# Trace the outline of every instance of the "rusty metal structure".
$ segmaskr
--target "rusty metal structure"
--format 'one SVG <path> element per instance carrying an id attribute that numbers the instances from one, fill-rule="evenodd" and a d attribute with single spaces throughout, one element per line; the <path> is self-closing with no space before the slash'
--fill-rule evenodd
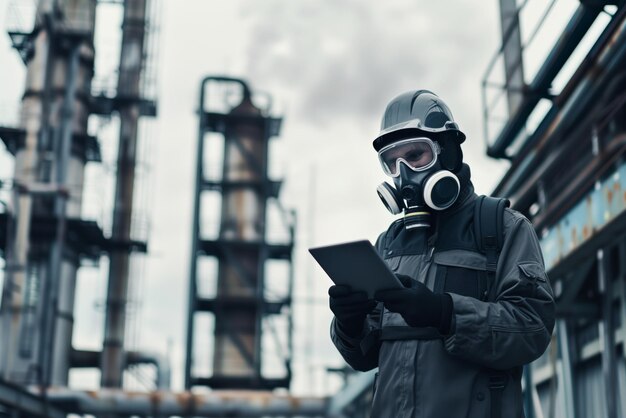
<path id="1" fill-rule="evenodd" d="M 269 139 L 279 134 L 281 119 L 269 115 L 269 102 L 261 109 L 244 81 L 211 76 L 203 82 L 194 245 L 193 281 L 190 296 L 190 331 L 199 313 L 212 313 L 215 319 L 212 376 L 198 375 L 189 349 L 187 385 L 238 390 L 171 392 L 168 360 L 161 355 L 131 350 L 125 341 L 134 254 L 147 252 L 147 241 L 138 237 L 135 191 L 137 186 L 138 146 L 141 117 L 157 116 L 155 98 L 145 93 L 151 54 L 147 40 L 154 15 L 151 6 L 156 0 L 97 1 L 93 0 L 39 0 L 36 19 L 33 29 L 9 32 L 13 43 L 27 67 L 26 91 L 23 97 L 21 122 L 14 126 L 0 126 L 0 137 L 15 159 L 15 179 L 10 183 L 12 199 L 0 202 L 0 254 L 5 261 L 0 319 L 0 416 L 61 418 L 71 414 L 113 417 L 118 416 L 328 416 L 329 398 L 299 397 L 269 391 L 277 387 L 288 388 L 291 376 L 291 331 L 292 253 L 296 213 L 284 209 L 277 200 L 281 182 L 270 180 Z M 100 140 L 87 126 L 91 118 L 117 118 L 119 125 L 115 193 L 111 225 L 82 216 L 85 164 L 101 162 Z M 103 349 L 94 351 L 72 346 L 73 316 L 77 273 L 83 264 L 97 265 L 101 257 L 109 258 Z M 97 11 L 101 4 L 124 6 L 119 69 L 113 86 L 94 81 L 96 48 L 94 38 Z M 200 210 L 200 192 L 218 194 L 222 215 L 217 238 L 200 232 L 205 216 Z M 100 369 L 102 390 L 85 392 L 67 388 L 69 370 L 79 368 Z M 124 374 L 134 365 L 157 367 L 151 391 L 133 392 L 124 387 Z M 223 152 L 218 157 L 221 176 L 210 176 L 213 166 L 204 171 L 203 139 L 215 132 L 223 136 Z M 227 90 L 226 99 L 238 102 L 223 113 L 209 109 L 207 95 L 217 83 L 240 86 L 240 91 Z M 219 260 L 215 276 L 195 273 L 207 257 Z M 204 293 L 207 279 L 215 278 L 214 298 Z M 197 356 L 204 347 L 195 343 L 192 331 L 188 338 Z M 281 227 L 278 239 L 272 226 L 277 218 Z M 282 375 L 270 375 L 277 368 Z"/>
<path id="2" fill-rule="evenodd" d="M 158 367 L 156 386 L 166 388 L 169 384 L 169 366 L 161 356 L 127 350 L 124 346 L 125 306 L 128 283 L 128 259 L 131 253 L 141 253 L 147 251 L 147 242 L 131 234 L 133 191 L 138 121 L 141 116 L 156 116 L 156 101 L 144 96 L 146 60 L 151 54 L 146 50 L 145 39 L 154 0 L 129 0 L 116 4 L 124 9 L 124 25 L 117 88 L 114 94 L 107 94 L 92 87 L 95 55 L 94 40 L 96 12 L 100 2 L 93 0 L 41 0 L 36 3 L 34 27 L 8 31 L 12 43 L 26 66 L 26 86 L 22 100 L 19 126 L 0 126 L 0 138 L 15 159 L 15 174 L 11 183 L 12 197 L 0 215 L 0 254 L 5 261 L 0 323 L 0 412 L 15 416 L 65 416 L 50 400 L 30 388 L 67 387 L 69 370 L 73 368 L 101 368 L 104 386 L 121 387 L 121 375 L 130 365 L 149 364 Z M 110 118 L 112 114 L 119 118 L 121 127 L 113 234 L 107 235 L 98 221 L 82 217 L 83 192 L 86 164 L 101 162 L 99 141 L 87 127 L 90 116 Z M 77 272 L 83 264 L 96 265 L 103 255 L 111 258 L 106 331 L 103 351 L 87 351 L 72 347 L 73 317 Z"/>
<path id="3" fill-rule="evenodd" d="M 280 387 L 288 388 L 291 376 L 291 321 L 292 255 L 295 225 L 295 213 L 282 208 L 278 201 L 281 182 L 269 179 L 269 140 L 279 134 L 281 119 L 270 116 L 268 108 L 262 109 L 253 103 L 253 93 L 243 80 L 224 77 L 207 77 L 202 82 L 200 91 L 199 124 L 190 275 L 185 376 L 185 387 L 208 386 L 217 389 L 238 389 L 269 390 Z M 196 336 L 209 330 L 198 328 L 197 318 L 208 314 L 213 320 L 212 364 L 201 371 L 197 365 L 210 356 L 206 349 L 200 351 Z M 282 238 L 273 241 L 269 212 L 272 204 L 282 222 Z M 273 355 L 276 367 L 282 368 L 282 375 L 269 376 L 262 366 L 265 361 L 272 361 L 267 355 Z M 215 261 L 214 271 L 199 273 L 200 266 Z M 278 279 L 282 288 L 274 295 L 268 290 Z M 269 266 L 278 262 L 284 266 L 279 274 Z M 217 200 L 212 214 L 209 207 L 211 196 Z M 215 110 L 215 106 L 223 106 L 230 99 L 224 111 Z M 276 349 L 264 348 L 273 342 Z M 219 207 L 220 217 L 214 219 Z M 279 335 L 287 336 L 281 342 Z"/>
<path id="4" fill-rule="evenodd" d="M 132 238 L 133 204 L 139 120 L 142 115 L 142 102 L 145 108 L 146 100 L 142 97 L 141 78 L 144 67 L 144 40 L 146 31 L 147 11 L 147 0 L 125 1 L 122 28 L 122 41 L 115 103 L 120 120 L 120 130 L 118 150 L 116 182 L 111 239 L 117 242 L 131 242 Z M 124 246 L 111 250 L 110 255 L 106 308 L 105 332 L 101 360 L 101 383 L 103 387 L 122 388 L 122 378 L 126 363 L 124 345 L 129 274 L 130 270 L 130 251 Z M 148 102 L 154 112 L 144 112 L 143 116 L 156 116 L 156 104 Z"/>
<path id="5" fill-rule="evenodd" d="M 3 339 L 0 357 L 0 373 L 4 379 L 20 384 L 66 385 L 71 359 L 71 343 L 75 280 L 81 257 L 97 257 L 105 241 L 98 225 L 81 219 L 82 181 L 85 164 L 99 158 L 98 142 L 87 131 L 87 120 L 90 113 L 90 82 L 93 70 L 93 33 L 96 1 L 75 2 L 71 7 L 61 7 L 57 2 L 41 1 L 38 6 L 35 27 L 31 33 L 9 33 L 27 68 L 26 87 L 22 102 L 22 126 L 0 128 L 0 135 L 6 146 L 15 156 L 13 211 L 3 213 L 1 233 L 6 265 L 1 317 Z"/>
<path id="6" fill-rule="evenodd" d="M 501 0 L 502 46 L 488 67 L 483 83 L 483 99 L 488 156 L 510 160 L 510 167 L 494 190 L 494 195 L 510 198 L 513 207 L 531 220 L 540 238 L 548 271 L 557 299 L 557 325 L 551 346 L 544 356 L 525 369 L 525 408 L 527 417 L 601 417 L 614 418 L 626 416 L 626 200 L 626 5 L 624 1 L 584 1 L 556 12 L 562 3 L 557 0 L 539 5 L 544 8 L 534 21 L 528 18 L 527 7 L 533 7 L 532 0 L 516 5 L 514 1 Z M 542 59 L 529 53 L 536 33 L 546 26 L 558 27 L 554 21 L 569 16 L 553 45 L 542 40 L 550 48 Z M 533 61 L 540 64 L 534 74 L 523 68 Z M 521 33 L 531 34 L 527 39 L 520 38 Z M 524 81 L 520 87 L 520 73 Z"/>

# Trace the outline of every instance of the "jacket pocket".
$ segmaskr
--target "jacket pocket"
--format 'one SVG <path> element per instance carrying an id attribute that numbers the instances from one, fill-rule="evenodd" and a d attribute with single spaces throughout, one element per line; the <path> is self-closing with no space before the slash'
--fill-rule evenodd
<path id="1" fill-rule="evenodd" d="M 486 260 L 483 254 L 464 250 L 451 250 L 434 254 L 434 261 L 437 269 L 434 288 L 436 293 L 454 293 L 459 295 L 466 296 L 481 300 L 485 300 L 488 287 L 486 269 Z"/>
<path id="2" fill-rule="evenodd" d="M 537 280 L 543 282 L 547 282 L 547 275 L 544 268 L 537 262 L 533 261 L 528 262 L 522 262 L 518 263 L 518 267 L 524 276 L 525 276 L 529 279 L 533 280 Z"/>
<path id="3" fill-rule="evenodd" d="M 482 299 L 484 291 L 479 271 L 464 268 L 447 266 L 445 269 L 445 282 L 443 288 L 443 293 L 453 293 L 478 299 Z"/>
<path id="4" fill-rule="evenodd" d="M 537 297 L 539 291 L 546 292 L 551 295 L 552 291 L 548 282 L 548 277 L 542 265 L 536 261 L 530 261 L 526 262 L 521 262 L 517 264 L 520 271 L 520 279 L 524 280 L 525 278 L 527 285 L 531 289 L 530 292 L 533 297 Z"/>

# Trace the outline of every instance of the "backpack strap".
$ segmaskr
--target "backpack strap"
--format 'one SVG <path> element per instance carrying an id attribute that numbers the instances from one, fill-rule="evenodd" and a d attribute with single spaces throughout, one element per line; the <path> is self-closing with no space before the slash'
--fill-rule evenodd
<path id="1" fill-rule="evenodd" d="M 495 300 L 495 278 L 499 254 L 503 246 L 504 236 L 503 218 L 505 208 L 511 206 L 508 199 L 479 196 L 476 202 L 474 214 L 474 234 L 479 251 L 485 254 L 486 258 L 487 289 L 486 300 Z M 489 373 L 490 407 L 490 418 L 502 418 L 502 395 L 507 383 L 508 377 L 505 372 L 491 369 Z"/>
<path id="2" fill-rule="evenodd" d="M 486 255 L 487 287 L 487 300 L 491 300 L 493 295 L 491 293 L 495 288 L 494 283 L 499 254 L 502 248 L 504 237 L 504 229 L 503 225 L 504 209 L 511 205 L 508 199 L 479 196 L 477 199 L 474 210 L 474 234 L 479 251 Z"/>

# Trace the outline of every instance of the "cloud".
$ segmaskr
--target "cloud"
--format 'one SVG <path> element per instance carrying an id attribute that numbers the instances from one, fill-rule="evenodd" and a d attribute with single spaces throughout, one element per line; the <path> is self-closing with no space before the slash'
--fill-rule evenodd
<path id="1" fill-rule="evenodd" d="M 337 118 L 374 119 L 378 120 L 386 102 L 396 94 L 411 88 L 445 87 L 446 92 L 452 94 L 466 83 L 469 72 L 473 78 L 471 82 L 479 86 L 473 71 L 476 65 L 483 67 L 485 61 L 474 59 L 482 55 L 485 32 L 484 26 L 468 24 L 468 17 L 477 16 L 478 10 L 472 2 L 454 2 L 455 14 L 449 13 L 450 2 L 428 3 L 411 1 L 391 2 L 359 2 L 351 1 L 319 2 L 308 1 L 288 2 L 274 0 L 261 3 L 248 1 L 244 3 L 250 27 L 247 73 L 260 84 L 289 89 L 294 97 L 296 118 L 314 124 L 329 124 Z"/>

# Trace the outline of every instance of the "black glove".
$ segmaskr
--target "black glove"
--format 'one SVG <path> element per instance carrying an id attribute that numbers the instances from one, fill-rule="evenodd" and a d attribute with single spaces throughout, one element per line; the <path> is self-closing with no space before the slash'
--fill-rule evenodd
<path id="1" fill-rule="evenodd" d="M 453 305 L 451 296 L 447 294 L 435 294 L 422 283 L 404 275 L 396 275 L 406 288 L 399 289 L 391 289 L 378 291 L 375 295 L 375 299 L 383 303 L 386 308 L 390 311 L 399 313 L 404 319 L 407 324 L 413 327 L 437 327 L 442 334 L 448 334 L 450 331 Z"/>
<path id="2" fill-rule="evenodd" d="M 377 304 L 374 300 L 367 298 L 366 292 L 355 292 L 349 286 L 343 285 L 332 285 L 328 291 L 330 308 L 336 318 L 337 324 L 346 335 L 353 338 L 359 337 L 363 330 L 363 325 L 367 314 L 371 312 Z"/>

